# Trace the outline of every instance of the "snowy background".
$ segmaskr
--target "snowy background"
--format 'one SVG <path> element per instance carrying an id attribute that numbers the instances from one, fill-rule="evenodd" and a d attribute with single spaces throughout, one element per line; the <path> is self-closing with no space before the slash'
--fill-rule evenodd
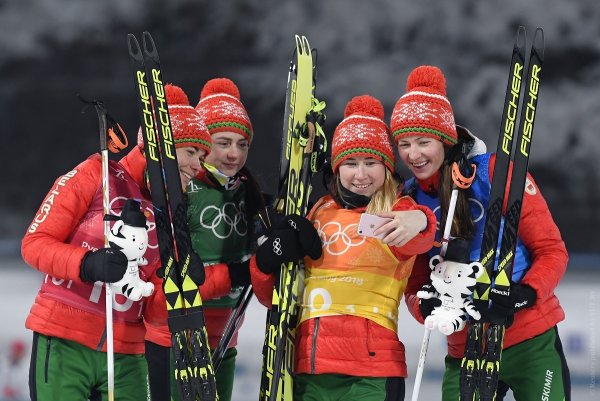
<path id="1" fill-rule="evenodd" d="M 536 26 L 545 28 L 546 55 L 530 164 L 530 168 L 549 204 L 572 256 L 569 271 L 558 291 L 568 316 L 560 328 L 574 375 L 574 400 L 597 399 L 599 305 L 600 238 L 596 228 L 600 223 L 600 174 L 595 164 L 600 151 L 600 7 L 596 0 L 501 0 L 405 1 L 314 0 L 298 1 L 272 0 L 136 0 L 0 0 L 0 121 L 2 188 L 0 199 L 0 313 L 0 356 L 14 339 L 31 340 L 22 325 L 42 278 L 19 260 L 19 240 L 53 181 L 98 148 L 97 120 L 93 111 L 83 115 L 76 93 L 104 100 L 112 115 L 119 120 L 133 143 L 138 124 L 125 35 L 150 30 L 160 51 L 164 79 L 184 87 L 194 105 L 205 80 L 219 76 L 231 77 L 238 85 L 256 133 L 248 163 L 267 192 L 275 189 L 287 69 L 296 33 L 304 34 L 319 51 L 317 96 L 327 101 L 328 135 L 342 118 L 343 108 L 350 97 L 368 92 L 382 100 L 388 118 L 398 97 L 404 93 L 406 76 L 416 65 L 431 64 L 440 66 L 448 79 L 448 95 L 459 123 L 466 126 L 495 148 L 514 35 L 519 24 L 527 27 L 529 44 Z M 235 400 L 256 399 L 263 312 L 255 306 L 244 328 Z M 437 399 L 443 350 L 441 338 L 432 338 L 422 399 Z M 408 317 L 400 334 L 407 347 L 410 375 L 414 374 L 422 333 L 421 329 Z M 413 386 L 408 383 L 407 399 Z M 407 315 L 402 305 L 401 316 Z"/>

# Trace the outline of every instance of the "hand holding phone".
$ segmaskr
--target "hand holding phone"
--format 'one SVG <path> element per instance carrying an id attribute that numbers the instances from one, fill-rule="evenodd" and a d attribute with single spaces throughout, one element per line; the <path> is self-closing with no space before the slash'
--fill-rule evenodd
<path id="1" fill-rule="evenodd" d="M 375 215 L 366 213 L 362 213 L 360 219 L 357 230 L 358 234 L 363 236 L 376 238 L 381 239 L 386 235 L 386 233 L 382 233 L 378 235 L 375 235 L 374 232 L 376 229 L 382 226 L 386 223 L 392 220 L 391 218 L 382 217 Z"/>

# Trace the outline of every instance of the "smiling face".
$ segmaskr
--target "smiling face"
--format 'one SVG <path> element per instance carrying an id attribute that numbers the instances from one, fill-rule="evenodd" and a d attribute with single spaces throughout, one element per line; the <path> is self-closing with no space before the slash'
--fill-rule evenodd
<path id="1" fill-rule="evenodd" d="M 206 155 L 206 150 L 191 146 L 185 146 L 176 148 L 177 159 L 182 186 L 184 189 L 190 181 L 201 171 L 201 163 L 204 159 Z"/>
<path id="2" fill-rule="evenodd" d="M 340 164 L 338 172 L 342 186 L 354 193 L 366 196 L 372 196 L 383 184 L 385 180 L 385 172 L 386 168 L 380 160 L 370 157 L 357 156 L 346 159 Z"/>
<path id="3" fill-rule="evenodd" d="M 436 139 L 430 137 L 414 136 L 408 136 L 400 138 L 397 143 L 398 147 L 398 151 L 400 158 L 418 180 L 426 180 L 435 174 L 441 167 L 445 157 L 444 146 L 442 142 Z"/>
<path id="4" fill-rule="evenodd" d="M 212 135 L 212 148 L 210 154 L 206 157 L 205 161 L 218 169 L 222 173 L 230 177 L 238 173 L 245 164 L 247 159 L 250 145 L 248 139 L 240 134 L 232 132 L 219 132 Z"/>

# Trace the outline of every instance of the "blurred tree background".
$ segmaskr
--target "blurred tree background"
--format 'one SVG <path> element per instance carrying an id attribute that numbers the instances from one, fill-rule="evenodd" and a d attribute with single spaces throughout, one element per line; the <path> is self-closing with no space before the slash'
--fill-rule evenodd
<path id="1" fill-rule="evenodd" d="M 398 97 L 404 93 L 407 74 L 418 64 L 436 64 L 446 73 L 448 94 L 458 123 L 469 128 L 495 150 L 513 40 L 518 24 L 528 27 L 528 47 L 537 26 L 545 28 L 546 55 L 533 142 L 530 169 L 549 204 L 571 252 L 599 252 L 600 240 L 593 229 L 600 224 L 600 213 L 594 208 L 600 201 L 600 177 L 595 163 L 600 151 L 597 129 L 600 125 L 600 8 L 595 0 L 568 2 L 560 0 L 445 1 L 323 0 L 288 1 L 282 0 L 138 0 L 0 0 L 0 105 L 2 193 L 0 200 L 0 243 L 18 253 L 18 242 L 54 180 L 98 149 L 97 115 L 91 110 L 83 116 L 77 94 L 104 100 L 111 114 L 121 122 L 132 144 L 136 140 L 138 125 L 133 85 L 125 35 L 150 30 L 160 52 L 164 79 L 183 87 L 195 106 L 204 81 L 224 75 L 237 82 L 256 131 L 248 163 L 267 192 L 275 191 L 287 70 L 294 45 L 294 33 L 305 34 L 318 52 L 318 97 L 328 102 L 326 131 L 330 135 L 343 116 L 343 107 L 352 96 L 368 93 L 383 100 L 387 120 Z"/>

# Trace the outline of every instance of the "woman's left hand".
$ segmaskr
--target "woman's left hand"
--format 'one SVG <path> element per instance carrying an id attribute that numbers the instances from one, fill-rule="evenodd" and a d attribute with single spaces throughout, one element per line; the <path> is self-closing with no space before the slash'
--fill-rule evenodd
<path id="1" fill-rule="evenodd" d="M 395 246 L 399 247 L 404 245 L 421 232 L 427 228 L 427 216 L 421 210 L 411 210 L 407 211 L 395 211 L 377 214 L 382 217 L 393 219 L 375 230 L 374 234 L 385 234 L 381 241 L 390 246 Z"/>

